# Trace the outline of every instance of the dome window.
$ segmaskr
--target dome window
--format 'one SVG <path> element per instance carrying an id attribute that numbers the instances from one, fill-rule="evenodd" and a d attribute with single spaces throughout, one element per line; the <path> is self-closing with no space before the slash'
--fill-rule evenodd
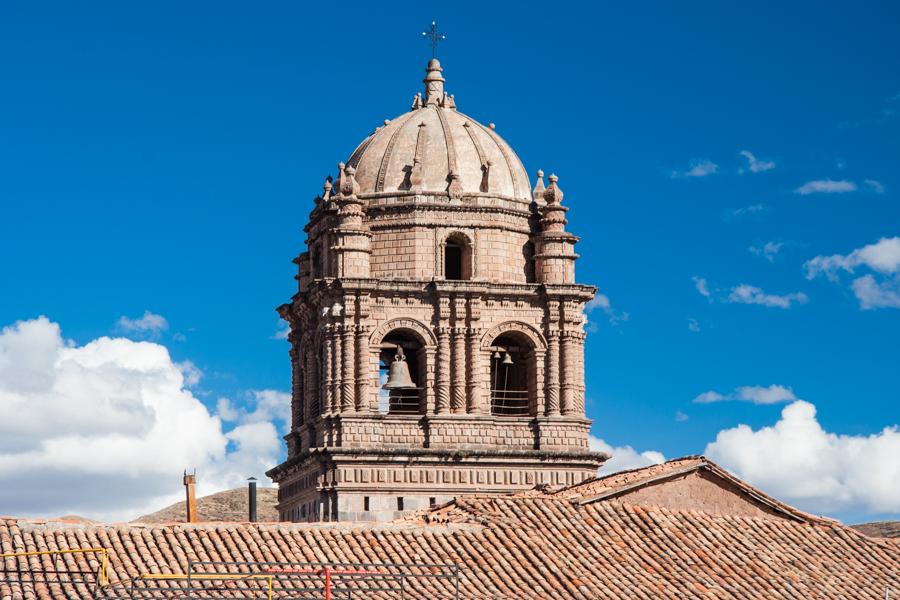
<path id="1" fill-rule="evenodd" d="M 449 280 L 466 280 L 471 279 L 471 249 L 467 239 L 463 236 L 459 234 L 455 234 L 448 237 L 443 244 L 443 268 L 444 279 Z"/>

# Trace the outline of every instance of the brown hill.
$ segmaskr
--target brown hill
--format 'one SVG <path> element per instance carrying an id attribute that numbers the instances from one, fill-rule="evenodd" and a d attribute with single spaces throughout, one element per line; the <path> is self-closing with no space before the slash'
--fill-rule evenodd
<path id="1" fill-rule="evenodd" d="M 883 521 L 879 522 L 874 522 L 851 525 L 851 527 L 869 537 L 885 538 L 900 538 L 900 521 Z"/>
<path id="2" fill-rule="evenodd" d="M 249 510 L 247 488 L 242 487 L 197 498 L 198 519 L 202 522 L 224 521 L 239 522 L 247 522 Z M 277 488 L 257 488 L 257 511 L 258 521 L 265 522 L 278 522 L 278 514 L 275 508 L 277 501 Z M 139 517 L 131 522 L 138 523 L 163 523 L 184 522 L 186 513 L 184 500 L 153 513 Z"/>

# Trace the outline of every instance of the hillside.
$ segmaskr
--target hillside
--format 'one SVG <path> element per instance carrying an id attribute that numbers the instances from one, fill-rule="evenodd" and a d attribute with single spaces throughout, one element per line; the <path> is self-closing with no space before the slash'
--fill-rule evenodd
<path id="1" fill-rule="evenodd" d="M 880 522 L 875 522 L 852 525 L 850 526 L 863 534 L 870 537 L 893 538 L 900 538 L 900 521 L 882 521 Z"/>
<path id="2" fill-rule="evenodd" d="M 248 518 L 248 493 L 247 488 L 242 487 L 197 498 L 198 518 L 200 522 L 227 521 L 247 522 Z M 277 488 L 257 488 L 257 508 L 258 520 L 262 522 L 278 522 L 278 514 L 275 508 L 277 501 Z M 138 523 L 160 523 L 183 522 L 185 518 L 185 502 L 181 501 L 156 512 L 139 517 L 131 522 Z"/>

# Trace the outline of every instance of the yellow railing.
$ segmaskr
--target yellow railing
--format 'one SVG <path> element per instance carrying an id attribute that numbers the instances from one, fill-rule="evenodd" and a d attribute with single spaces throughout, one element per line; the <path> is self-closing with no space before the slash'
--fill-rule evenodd
<path id="1" fill-rule="evenodd" d="M 105 586 L 109 584 L 108 575 L 108 551 L 104 548 L 88 548 L 86 549 L 54 550 L 38 551 L 30 551 L 0 554 L 0 559 L 47 555 L 52 556 L 72 554 L 98 553 L 101 557 L 101 563 L 98 580 L 99 586 Z"/>

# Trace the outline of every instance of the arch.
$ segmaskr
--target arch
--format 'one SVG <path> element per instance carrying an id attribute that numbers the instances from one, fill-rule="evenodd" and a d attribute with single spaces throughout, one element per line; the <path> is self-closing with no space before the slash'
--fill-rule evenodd
<path id="1" fill-rule="evenodd" d="M 481 342 L 481 350 L 487 351 L 495 339 L 501 335 L 509 333 L 525 336 L 530 342 L 534 350 L 540 352 L 545 352 L 547 348 L 547 344 L 545 339 L 538 329 L 526 323 L 518 321 L 507 321 L 496 326 L 487 331 L 483 336 Z"/>
<path id="2" fill-rule="evenodd" d="M 434 348 L 438 344 L 435 336 L 431 329 L 419 321 L 415 319 L 407 317 L 402 317 L 388 320 L 377 327 L 370 337 L 370 346 L 374 349 L 378 348 L 385 337 L 393 331 L 404 330 L 411 332 L 416 336 L 424 348 Z"/>
<path id="3" fill-rule="evenodd" d="M 471 280 L 474 275 L 474 243 L 470 236 L 459 230 L 453 230 L 446 233 L 439 245 L 439 272 L 444 280 Z"/>

